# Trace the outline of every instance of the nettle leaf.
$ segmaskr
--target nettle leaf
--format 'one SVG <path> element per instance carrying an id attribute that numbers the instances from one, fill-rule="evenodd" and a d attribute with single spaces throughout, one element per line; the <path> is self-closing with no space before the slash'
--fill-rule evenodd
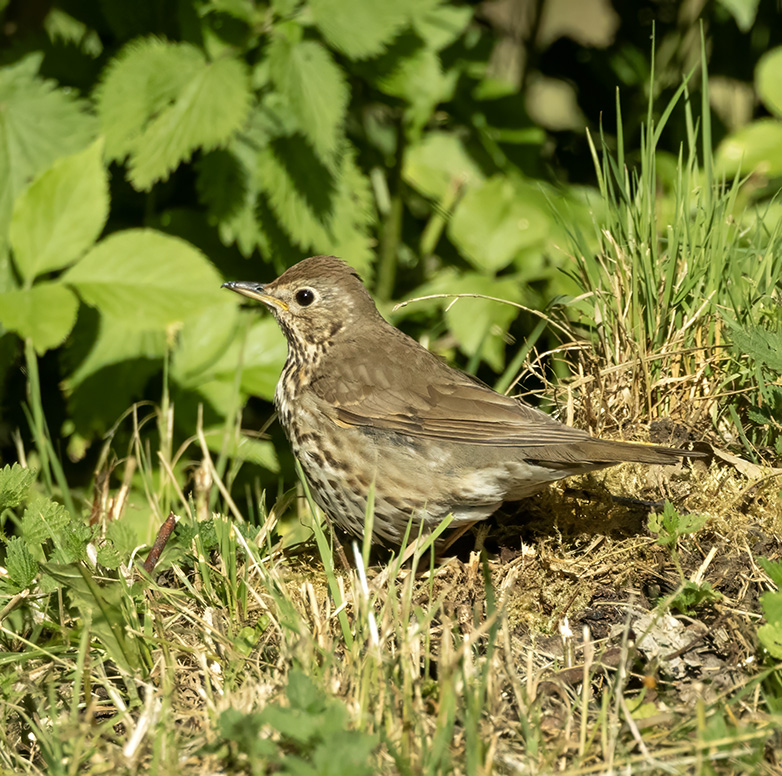
<path id="1" fill-rule="evenodd" d="M 76 261 L 99 236 L 108 217 L 109 199 L 107 174 L 101 160 L 103 143 L 99 140 L 82 152 L 60 159 L 28 187 L 16 201 L 10 226 L 10 240 L 16 266 L 22 277 L 30 280 L 42 273 L 63 268 Z"/>
<path id="2" fill-rule="evenodd" d="M 24 512 L 21 523 L 21 531 L 24 538 L 28 543 L 39 544 L 49 539 L 54 539 L 58 532 L 70 522 L 70 514 L 64 506 L 44 497 L 39 497 L 30 502 Z"/>
<path id="3" fill-rule="evenodd" d="M 187 43 L 170 43 L 152 38 L 130 44 L 112 61 L 96 94 L 99 118 L 106 137 L 106 150 L 109 157 L 117 160 L 130 159 L 129 179 L 135 188 L 146 191 L 157 181 L 166 179 L 179 164 L 188 160 L 196 149 L 210 150 L 225 145 L 245 121 L 251 101 L 248 73 L 242 61 L 225 57 L 209 63 L 200 50 Z"/>
<path id="4" fill-rule="evenodd" d="M 474 11 L 471 6 L 457 6 L 435 0 L 416 0 L 410 4 L 413 30 L 426 42 L 428 47 L 436 51 L 443 49 L 457 39 L 472 18 Z"/>
<path id="5" fill-rule="evenodd" d="M 26 501 L 30 488 L 35 480 L 36 474 L 34 470 L 23 467 L 17 463 L 0 468 L 0 510 L 8 508 L 16 508 Z"/>
<path id="6" fill-rule="evenodd" d="M 414 127 L 420 129 L 428 122 L 437 105 L 450 99 L 453 95 L 457 77 L 456 71 L 444 74 L 438 53 L 430 48 L 420 47 L 409 55 L 396 59 L 390 69 L 377 75 L 374 80 L 375 85 L 385 94 L 404 100 L 409 106 L 406 112 L 408 120 Z"/>
<path id="7" fill-rule="evenodd" d="M 468 190 L 455 209 L 448 228 L 449 237 L 469 261 L 478 269 L 493 272 L 506 267 L 520 251 L 544 240 L 549 232 L 552 219 L 540 203 L 540 195 L 520 184 L 516 184 L 504 177 L 498 176 Z"/>
<path id="8" fill-rule="evenodd" d="M 16 589 L 23 590 L 30 586 L 36 578 L 38 571 L 38 563 L 31 554 L 24 538 L 18 536 L 10 538 L 6 546 L 6 568 L 9 578 Z"/>
<path id="9" fill-rule="evenodd" d="M 282 35 L 277 35 L 269 46 L 268 58 L 271 77 L 278 92 L 286 97 L 301 129 L 322 158 L 328 158 L 336 149 L 342 136 L 342 130 L 349 98 L 349 89 L 343 72 L 334 62 L 328 50 L 318 42 L 309 40 L 291 42 Z"/>
<path id="10" fill-rule="evenodd" d="M 76 288 L 84 301 L 131 328 L 150 330 L 164 328 L 174 322 L 180 321 L 210 305 L 225 303 L 220 291 L 221 279 L 212 264 L 192 245 L 180 239 L 154 230 L 135 229 L 116 233 L 103 240 L 63 276 L 64 281 Z"/>
<path id="11" fill-rule="evenodd" d="M 262 150 L 258 157 L 260 185 L 273 212 L 292 242 L 305 251 L 332 252 L 342 256 L 368 277 L 373 255 L 369 226 L 374 222 L 373 200 L 369 184 L 356 165 L 351 152 L 344 152 L 337 166 L 333 163 L 327 165 L 321 164 L 302 137 L 295 135 L 290 137 L 276 139 L 269 147 Z"/>
<path id="12" fill-rule="evenodd" d="M 361 60 L 375 56 L 383 52 L 389 44 L 408 23 L 408 10 L 405 3 L 382 0 L 310 0 L 309 7 L 316 25 L 330 45 L 352 59 Z"/>
<path id="13" fill-rule="evenodd" d="M 56 83 L 36 77 L 42 54 L 31 54 L 11 66 L 0 68 L 0 250 L 6 240 L 14 200 L 31 179 L 47 168 L 58 158 L 85 148 L 95 137 L 98 128 L 96 120 L 89 112 L 86 102 L 75 98 L 72 92 L 56 88 Z"/>
<path id="14" fill-rule="evenodd" d="M 764 54 L 758 63 L 755 73 L 756 88 L 761 99 L 770 112 L 782 118 L 782 47 L 778 47 Z"/>
<path id="15" fill-rule="evenodd" d="M 0 293 L 0 322 L 6 328 L 16 333 L 21 337 L 30 339 L 36 351 L 41 354 L 61 344 L 72 330 L 75 323 L 79 304 L 78 300 L 71 290 L 57 282 L 41 282 L 28 289 L 21 289 Z"/>

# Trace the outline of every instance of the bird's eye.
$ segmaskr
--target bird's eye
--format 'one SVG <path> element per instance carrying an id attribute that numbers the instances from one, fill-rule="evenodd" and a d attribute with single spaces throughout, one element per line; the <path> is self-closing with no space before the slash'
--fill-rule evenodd
<path id="1" fill-rule="evenodd" d="M 298 304 L 303 307 L 309 306 L 315 299 L 315 294 L 311 289 L 307 288 L 302 288 L 297 291 L 295 297 Z"/>

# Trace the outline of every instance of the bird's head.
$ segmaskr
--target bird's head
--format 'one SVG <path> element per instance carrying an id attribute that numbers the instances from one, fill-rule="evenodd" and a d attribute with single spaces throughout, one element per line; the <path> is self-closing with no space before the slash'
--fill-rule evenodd
<path id="1" fill-rule="evenodd" d="M 261 302 L 272 311 L 289 342 L 322 345 L 332 341 L 359 320 L 366 321 L 379 314 L 373 301 L 355 270 L 343 261 L 333 256 L 315 256 L 301 261 L 269 283 L 234 281 L 223 283 L 224 287 Z"/>

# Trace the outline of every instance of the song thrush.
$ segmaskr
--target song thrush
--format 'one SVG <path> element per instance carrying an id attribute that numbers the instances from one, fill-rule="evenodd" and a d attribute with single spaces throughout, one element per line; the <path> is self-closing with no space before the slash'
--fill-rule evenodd
<path id="1" fill-rule="evenodd" d="M 427 531 L 452 512 L 454 527 L 488 518 L 503 502 L 525 498 L 555 480 L 628 461 L 659 464 L 674 463 L 679 457 L 699 454 L 671 448 L 602 440 L 560 422 L 514 398 L 497 393 L 475 379 L 451 367 L 383 319 L 357 273 L 344 262 L 332 256 L 317 256 L 301 261 L 270 283 L 228 282 L 223 286 L 264 304 L 273 312 L 288 341 L 288 355 L 275 394 L 275 405 L 288 440 L 307 477 L 314 499 L 330 519 L 351 535 L 363 536 L 368 493 L 374 483 L 374 514 L 373 541 L 399 547 L 410 519 L 416 532 L 422 519 Z"/>

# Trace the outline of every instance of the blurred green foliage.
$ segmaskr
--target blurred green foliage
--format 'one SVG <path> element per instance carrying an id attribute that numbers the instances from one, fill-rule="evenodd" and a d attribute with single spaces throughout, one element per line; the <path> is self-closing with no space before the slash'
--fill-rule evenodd
<path id="1" fill-rule="evenodd" d="M 207 432 L 234 420 L 251 395 L 269 401 L 285 354 L 285 343 L 270 318 L 246 313 L 219 287 L 222 279 L 268 279 L 307 254 L 339 254 L 359 269 L 386 311 L 388 300 L 433 293 L 480 293 L 537 308 L 579 290 L 566 272 L 569 229 L 601 220 L 585 126 L 616 135 L 607 112 L 620 85 L 628 149 L 635 146 L 651 82 L 663 98 L 700 59 L 700 23 L 704 25 L 714 83 L 720 171 L 752 174 L 745 198 L 770 199 L 782 174 L 780 32 L 774 10 L 749 0 L 706 4 L 549 0 L 473 4 L 431 0 L 270 0 L 143 0 L 127 2 L 0 2 L 0 408 L 0 460 L 15 459 L 14 430 L 30 439 L 24 405 L 41 406 L 33 425 L 49 432 L 86 479 L 102 453 L 97 442 L 108 432 L 129 440 L 134 430 L 115 425 L 133 401 L 174 402 L 178 441 L 193 433 L 201 406 Z M 513 307 L 473 298 L 449 307 L 439 298 L 406 308 L 410 328 L 431 333 L 430 346 L 491 379 L 508 385 L 507 344 L 528 334 L 538 319 Z M 227 450 L 276 472 L 280 465 L 270 441 L 250 439 Z M 257 428 L 271 412 L 267 403 L 249 409 L 245 424 Z M 657 46 L 654 80 L 649 39 L 655 22 Z M 225 438 L 207 435 L 210 445 L 226 454 Z M 567 214 L 568 230 L 554 211 Z"/>

